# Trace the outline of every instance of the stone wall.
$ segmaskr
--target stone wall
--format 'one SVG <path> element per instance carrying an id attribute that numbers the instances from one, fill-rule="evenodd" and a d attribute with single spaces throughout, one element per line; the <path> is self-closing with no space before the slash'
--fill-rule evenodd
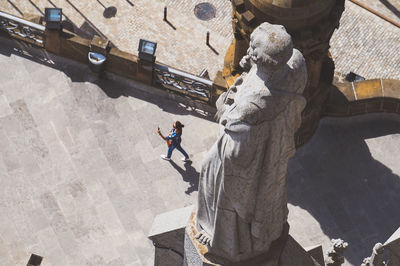
<path id="1" fill-rule="evenodd" d="M 384 79 L 374 79 L 372 80 L 368 80 L 356 82 L 336 83 L 332 86 L 329 97 L 322 114 L 324 116 L 349 116 L 363 114 L 380 112 L 395 113 L 400 114 L 400 80 Z"/>
<path id="2" fill-rule="evenodd" d="M 107 40 L 101 38 L 95 35 L 92 40 L 83 38 L 65 29 L 59 31 L 46 29 L 44 33 L 45 40 L 43 48 L 47 51 L 57 55 L 77 61 L 84 64 L 89 64 L 88 52 L 98 52 L 106 55 L 106 59 L 104 67 L 105 71 L 111 73 L 130 79 L 132 79 L 150 85 L 155 85 L 153 78 L 154 74 L 153 67 L 153 63 L 141 60 L 135 55 L 118 49 Z M 227 89 L 226 83 L 222 81 L 219 74 L 213 82 L 208 82 L 210 91 L 210 96 L 205 99 L 189 93 L 191 99 L 205 102 L 206 100 L 209 105 L 213 106 L 219 95 Z M 23 19 L 38 24 L 43 24 L 43 18 L 39 16 L 27 16 Z M 175 70 L 183 75 L 190 74 L 158 62 L 154 63 L 162 65 Z M 23 41 L 33 43 L 32 40 L 9 34 L 9 37 L 21 39 Z M 172 75 L 168 78 L 172 82 L 174 78 L 179 79 L 183 78 Z M 181 93 L 184 94 L 191 89 L 187 88 Z M 100 47 L 95 43 L 100 41 Z M 195 83 L 198 82 L 191 80 Z"/>

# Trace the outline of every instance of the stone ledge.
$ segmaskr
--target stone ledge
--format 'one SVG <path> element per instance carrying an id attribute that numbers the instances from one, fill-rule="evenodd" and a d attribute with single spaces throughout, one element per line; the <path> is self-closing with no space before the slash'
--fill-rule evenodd
<path id="1" fill-rule="evenodd" d="M 106 71 L 125 77 L 134 79 L 137 75 L 138 61 L 138 57 L 129 53 L 120 50 L 112 47 L 107 57 Z"/>
<path id="2" fill-rule="evenodd" d="M 185 250 L 184 265 L 191 266 L 243 266 L 241 265 L 251 266 L 321 266 L 314 257 L 303 248 L 289 233 L 289 225 L 286 224 L 280 237 L 272 242 L 271 246 L 268 252 L 260 254 L 253 258 L 243 261 L 234 262 L 218 256 L 209 253 L 208 247 L 200 243 L 195 237 L 197 233 L 195 216 L 197 215 L 193 212 L 190 217 L 189 222 L 185 231 Z M 315 254 L 318 254 L 318 259 L 321 255 L 316 250 Z"/>
<path id="3" fill-rule="evenodd" d="M 88 53 L 91 51 L 102 53 L 107 57 L 104 68 L 107 72 L 131 79 L 136 80 L 149 85 L 153 85 L 153 77 L 152 64 L 141 60 L 137 56 L 120 50 L 114 47 L 110 49 L 109 41 L 101 38 L 95 35 L 92 40 L 87 39 L 80 37 L 74 33 L 64 29 L 60 31 L 56 30 L 51 30 L 45 29 L 44 34 L 46 39 L 43 46 L 45 50 L 54 54 L 80 62 L 85 64 L 89 64 Z M 212 84 L 210 98 L 204 99 L 191 94 L 190 98 L 203 101 L 209 105 L 214 106 L 216 100 L 221 93 L 227 90 L 226 82 L 221 82 L 218 77 Z M 42 22 L 43 17 L 37 16 L 24 17 L 37 24 Z M 16 38 L 32 43 L 32 41 L 26 38 L 18 38 L 18 36 L 12 36 L 6 35 L 12 38 Z M 155 63 L 161 64 L 159 61 Z"/>
<path id="4" fill-rule="evenodd" d="M 400 80 L 382 79 L 373 79 L 375 80 L 370 80 L 348 83 L 335 83 L 331 88 L 330 94 L 323 111 L 322 116 L 349 116 L 361 114 L 380 112 L 396 113 L 400 114 Z"/>
<path id="5" fill-rule="evenodd" d="M 158 215 L 155 218 L 150 232 L 148 238 L 153 241 L 155 248 L 155 259 L 154 266 L 169 265 L 182 265 L 183 263 L 185 228 L 194 207 L 193 205 L 187 207 L 178 209 Z"/>

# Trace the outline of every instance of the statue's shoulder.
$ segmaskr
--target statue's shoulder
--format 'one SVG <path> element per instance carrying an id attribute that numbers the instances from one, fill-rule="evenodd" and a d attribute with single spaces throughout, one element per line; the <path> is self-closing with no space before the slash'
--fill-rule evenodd
<path id="1" fill-rule="evenodd" d="M 304 57 L 300 51 L 296 49 L 293 49 L 293 53 L 291 57 L 287 63 L 288 68 L 289 67 L 290 71 L 286 80 L 287 86 L 291 87 L 290 89 L 292 92 L 301 93 L 306 84 L 307 80 L 307 71 L 306 62 Z"/>
<path id="2" fill-rule="evenodd" d="M 294 48 L 293 51 L 293 53 L 287 64 L 293 69 L 296 70 L 300 70 L 305 67 L 306 67 L 306 64 L 305 59 L 301 52 L 297 49 Z"/>
<path id="3" fill-rule="evenodd" d="M 272 120 L 282 109 L 279 97 L 272 95 L 270 90 L 266 87 L 256 90 L 250 90 L 243 92 L 239 93 L 235 102 L 235 106 L 234 111 L 239 113 L 240 120 L 253 125 L 261 123 L 266 120 Z"/>

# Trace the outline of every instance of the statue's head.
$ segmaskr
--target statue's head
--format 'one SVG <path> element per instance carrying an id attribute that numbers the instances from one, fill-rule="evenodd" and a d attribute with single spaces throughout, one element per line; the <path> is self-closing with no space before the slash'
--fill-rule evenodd
<path id="1" fill-rule="evenodd" d="M 258 26 L 253 32 L 250 37 L 250 46 L 248 51 L 248 55 L 250 56 L 252 61 L 256 63 L 257 65 L 265 67 L 269 69 L 278 69 L 284 66 L 291 57 L 293 52 L 293 46 L 291 37 L 285 30 L 284 26 L 280 25 L 276 25 L 265 22 Z"/>

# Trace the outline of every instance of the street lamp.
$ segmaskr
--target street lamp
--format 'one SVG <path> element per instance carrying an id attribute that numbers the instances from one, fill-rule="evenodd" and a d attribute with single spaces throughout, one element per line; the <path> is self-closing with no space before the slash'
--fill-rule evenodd
<path id="1" fill-rule="evenodd" d="M 45 8 L 45 17 L 46 27 L 47 29 L 56 30 L 60 30 L 61 28 L 62 13 L 62 9 L 60 8 Z"/>
<path id="2" fill-rule="evenodd" d="M 141 60 L 153 63 L 155 62 L 155 53 L 157 45 L 157 43 L 142 39 L 140 39 L 138 51 L 139 53 L 139 59 L 141 59 Z"/>

